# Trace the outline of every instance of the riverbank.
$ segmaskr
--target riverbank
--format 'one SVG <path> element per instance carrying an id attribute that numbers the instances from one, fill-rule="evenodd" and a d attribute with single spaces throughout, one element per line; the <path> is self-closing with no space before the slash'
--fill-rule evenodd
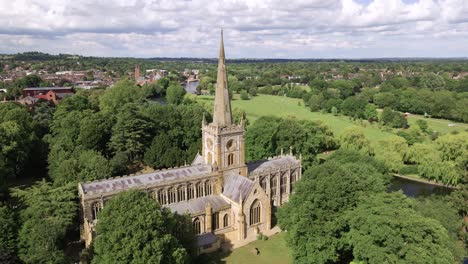
<path id="1" fill-rule="evenodd" d="M 411 181 L 413 181 L 431 185 L 436 186 L 448 188 L 453 189 L 458 189 L 458 187 L 450 185 L 448 185 L 425 179 L 417 177 L 404 175 L 397 174 L 393 174 L 393 176 Z"/>

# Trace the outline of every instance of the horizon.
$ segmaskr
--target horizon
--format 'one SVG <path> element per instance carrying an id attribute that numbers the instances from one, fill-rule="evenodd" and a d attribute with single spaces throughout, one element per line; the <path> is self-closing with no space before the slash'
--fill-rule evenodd
<path id="1" fill-rule="evenodd" d="M 292 0 L 286 6 L 277 0 L 239 1 L 230 0 L 212 3 L 207 0 L 183 1 L 158 1 L 140 0 L 126 1 L 106 0 L 98 2 L 87 0 L 78 2 L 49 0 L 20 0 L 11 2 L 3 1 L 0 5 L 0 20 L 4 26 L 0 31 L 0 53 L 12 54 L 32 50 L 54 54 L 61 53 L 80 54 L 84 56 L 153 58 L 158 57 L 184 57 L 207 58 L 216 54 L 218 35 L 221 28 L 225 29 L 226 54 L 228 58 L 276 58 L 295 59 L 312 58 L 335 59 L 401 58 L 456 58 L 468 56 L 468 46 L 464 44 L 468 38 L 468 2 L 461 0 L 315 0 L 308 1 Z"/>

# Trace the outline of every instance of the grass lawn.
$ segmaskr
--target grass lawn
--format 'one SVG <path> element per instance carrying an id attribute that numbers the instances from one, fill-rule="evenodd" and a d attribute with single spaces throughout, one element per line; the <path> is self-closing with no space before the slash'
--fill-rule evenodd
<path id="1" fill-rule="evenodd" d="M 252 123 L 261 116 L 271 115 L 281 117 L 293 117 L 306 120 L 318 120 L 330 127 L 334 134 L 339 136 L 345 128 L 354 126 L 356 127 L 360 127 L 352 122 L 347 116 L 335 116 L 331 114 L 325 114 L 318 112 L 311 112 L 308 108 L 304 107 L 302 99 L 298 99 L 280 96 L 264 95 L 257 96 L 250 100 L 240 100 L 236 94 L 232 103 L 232 108 L 240 108 L 245 111 L 250 122 Z M 365 135 L 371 142 L 375 143 L 393 134 L 386 132 L 379 129 L 376 125 L 372 126 L 369 125 L 363 129 Z M 213 103 L 213 96 L 200 96 L 196 99 L 212 105 Z"/>
<path id="2" fill-rule="evenodd" d="M 245 246 L 236 249 L 226 255 L 222 253 L 211 254 L 199 262 L 201 263 L 215 263 L 238 264 L 285 264 L 292 263 L 290 253 L 285 240 L 285 233 L 280 233 L 271 237 L 265 241 L 255 241 Z M 254 254 L 254 248 L 258 248 L 260 253 L 259 255 Z"/>
<path id="3" fill-rule="evenodd" d="M 452 121 L 443 119 L 431 118 L 424 118 L 424 116 L 420 115 L 414 115 L 412 114 L 407 117 L 409 125 L 412 126 L 417 126 L 416 121 L 420 119 L 425 120 L 428 124 L 429 129 L 432 130 L 436 131 L 440 133 L 445 134 L 449 133 L 453 131 L 458 131 L 460 132 L 468 129 L 468 124 L 459 123 Z M 453 126 L 449 126 L 450 123 Z"/>

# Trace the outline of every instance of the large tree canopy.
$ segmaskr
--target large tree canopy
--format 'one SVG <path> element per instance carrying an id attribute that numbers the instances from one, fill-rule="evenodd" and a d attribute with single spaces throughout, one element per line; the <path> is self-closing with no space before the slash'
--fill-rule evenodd
<path id="1" fill-rule="evenodd" d="M 346 217 L 349 227 L 349 231 L 345 236 L 352 250 L 355 261 L 368 263 L 455 263 L 451 243 L 446 229 L 436 220 L 422 216 L 412 208 L 412 202 L 401 193 L 386 193 L 382 192 L 363 198 L 355 209 L 348 212 Z"/>
<path id="2" fill-rule="evenodd" d="M 362 160 L 358 160 L 351 163 L 343 163 L 335 161 L 332 155 L 329 161 L 319 166 L 313 167 L 305 172 L 300 182 L 296 185 L 295 192 L 288 203 L 278 210 L 278 218 L 280 227 L 288 232 L 286 238 L 291 247 L 294 263 L 326 263 L 350 260 L 341 234 L 347 228 L 342 220 L 342 216 L 344 212 L 355 207 L 359 197 L 366 195 L 384 191 L 389 181 L 387 177 L 366 161 L 370 157 L 362 156 Z"/>
<path id="3" fill-rule="evenodd" d="M 160 207 L 147 193 L 136 191 L 129 191 L 120 194 L 107 202 L 105 208 L 98 214 L 97 236 L 94 242 L 94 256 L 93 263 L 188 263 L 189 257 L 191 237 L 186 234 L 194 234 L 190 231 L 191 224 L 188 218 L 182 217 L 175 215 L 168 210 Z M 177 235 L 178 231 L 185 234 L 183 238 Z"/>

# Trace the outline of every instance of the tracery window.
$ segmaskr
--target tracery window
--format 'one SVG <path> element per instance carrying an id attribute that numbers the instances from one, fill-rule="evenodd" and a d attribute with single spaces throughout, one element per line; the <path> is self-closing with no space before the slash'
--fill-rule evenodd
<path id="1" fill-rule="evenodd" d="M 188 187 L 188 193 L 187 191 L 188 199 L 189 200 L 194 199 L 195 197 L 195 187 L 193 183 L 190 183 Z"/>
<path id="2" fill-rule="evenodd" d="M 178 202 L 177 201 L 177 191 L 175 187 L 171 188 L 170 187 L 168 194 L 168 202 L 169 204 L 174 203 Z"/>
<path id="3" fill-rule="evenodd" d="M 92 216 L 93 220 L 97 220 L 97 217 L 98 213 L 102 208 L 101 202 L 96 202 L 92 204 Z"/>
<path id="4" fill-rule="evenodd" d="M 225 228 L 229 226 L 229 215 L 227 214 L 225 214 L 223 218 L 223 227 Z"/>
<path id="5" fill-rule="evenodd" d="M 271 196 L 275 196 L 276 194 L 276 190 L 277 186 L 278 178 L 277 176 L 273 176 L 271 179 L 270 188 L 271 186 Z"/>
<path id="6" fill-rule="evenodd" d="M 201 224 L 199 218 L 197 218 L 199 217 L 195 218 L 193 222 L 193 227 L 196 235 L 197 233 L 197 235 L 201 234 Z"/>
<path id="7" fill-rule="evenodd" d="M 287 173 L 285 173 L 281 176 L 280 180 L 281 178 L 280 193 L 282 194 L 286 193 L 287 187 L 287 183 L 288 177 Z"/>
<path id="8" fill-rule="evenodd" d="M 161 205 L 166 205 L 167 203 L 167 195 L 166 190 L 159 190 L 158 195 L 158 200 Z"/>
<path id="9" fill-rule="evenodd" d="M 205 182 L 205 194 L 207 195 L 211 195 L 212 193 L 213 186 L 212 182 L 208 180 L 208 181 Z"/>
<path id="10" fill-rule="evenodd" d="M 204 186 L 203 182 L 199 182 L 198 184 L 197 182 L 197 197 L 202 197 L 203 195 L 203 186 Z"/>
<path id="11" fill-rule="evenodd" d="M 179 203 L 181 201 L 185 201 L 186 199 L 185 195 L 185 191 L 184 186 L 179 186 L 177 190 L 178 194 L 178 199 Z"/>
<path id="12" fill-rule="evenodd" d="M 219 229 L 220 225 L 219 227 L 219 213 L 217 212 L 213 214 L 212 217 L 212 230 L 216 230 Z"/>
<path id="13" fill-rule="evenodd" d="M 250 208 L 250 225 L 251 225 L 255 224 L 260 223 L 261 213 L 261 205 L 259 201 L 257 200 L 256 199 Z"/>
<path id="14" fill-rule="evenodd" d="M 294 183 L 297 181 L 297 172 L 295 172 L 291 174 L 290 183 L 291 187 L 291 191 L 293 191 L 294 187 Z"/>

